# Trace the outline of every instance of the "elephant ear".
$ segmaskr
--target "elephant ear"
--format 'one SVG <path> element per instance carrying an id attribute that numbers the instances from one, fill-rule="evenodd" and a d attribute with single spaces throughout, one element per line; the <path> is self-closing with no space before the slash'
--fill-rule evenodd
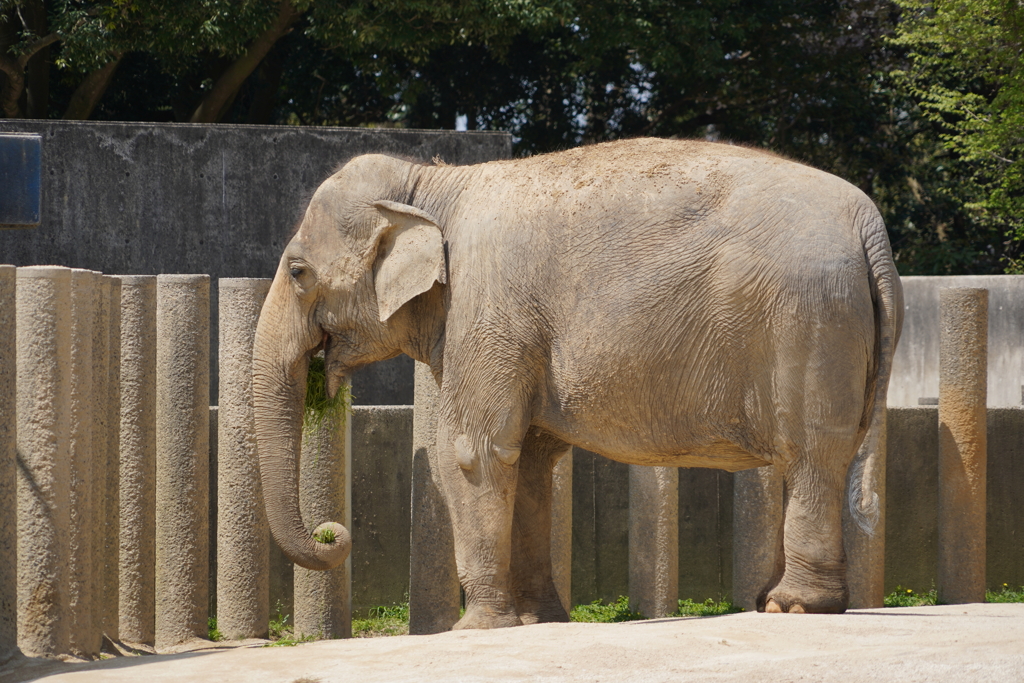
<path id="1" fill-rule="evenodd" d="M 425 212 L 412 206 L 389 201 L 378 201 L 374 205 L 383 218 L 384 224 L 378 239 L 377 256 L 374 265 L 374 281 L 380 321 L 385 322 L 403 305 L 416 296 L 429 290 L 435 282 L 446 283 L 446 266 L 442 235 L 435 219 Z"/>

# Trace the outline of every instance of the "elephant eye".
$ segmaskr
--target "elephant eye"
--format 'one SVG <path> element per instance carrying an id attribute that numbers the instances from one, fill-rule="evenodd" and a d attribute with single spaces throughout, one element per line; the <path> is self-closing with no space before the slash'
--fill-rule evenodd
<path id="1" fill-rule="evenodd" d="M 290 269 L 290 273 L 293 278 L 297 278 L 301 276 L 303 272 L 303 269 L 298 267 L 293 267 Z"/>

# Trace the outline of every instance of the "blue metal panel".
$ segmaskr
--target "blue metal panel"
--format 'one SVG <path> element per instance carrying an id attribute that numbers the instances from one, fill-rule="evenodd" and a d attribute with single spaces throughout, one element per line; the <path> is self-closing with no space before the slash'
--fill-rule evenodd
<path id="1" fill-rule="evenodd" d="M 37 134 L 5 134 L 0 134 L 0 228 L 27 228 L 37 226 L 40 222 L 41 192 L 41 136 Z"/>

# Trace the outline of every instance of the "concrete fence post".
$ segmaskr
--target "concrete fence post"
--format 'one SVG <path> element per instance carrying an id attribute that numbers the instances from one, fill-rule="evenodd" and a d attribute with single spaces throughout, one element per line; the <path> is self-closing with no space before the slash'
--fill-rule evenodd
<path id="1" fill-rule="evenodd" d="M 120 394 L 119 437 L 120 513 L 119 592 L 119 634 L 122 641 L 135 645 L 154 645 L 155 585 L 156 389 L 156 276 L 121 276 Z"/>
<path id="2" fill-rule="evenodd" d="M 758 594 L 772 578 L 781 548 L 783 509 L 783 487 L 781 473 L 773 465 L 736 472 L 734 477 L 733 520 L 733 576 L 732 603 L 748 611 L 756 611 Z"/>
<path id="3" fill-rule="evenodd" d="M 456 569 L 452 526 L 440 486 L 433 476 L 437 466 L 437 415 L 440 398 L 439 387 L 428 365 L 416 362 L 415 375 L 413 427 L 410 584 L 410 634 L 429 634 L 447 631 L 458 621 L 460 606 L 460 586 Z"/>
<path id="4" fill-rule="evenodd" d="M 552 492 L 551 554 L 553 581 L 563 607 L 568 614 L 572 606 L 572 530 L 573 456 L 571 446 L 555 465 L 553 473 Z"/>
<path id="5" fill-rule="evenodd" d="M 0 338 L 0 666 L 17 654 L 17 539 L 16 400 L 16 289 L 17 269 L 10 265 L 0 265 L 0 330 L 5 331 Z"/>
<path id="6" fill-rule="evenodd" d="M 350 493 L 347 489 L 349 480 L 351 443 L 351 416 L 344 416 L 342 421 L 324 420 L 321 425 L 306 432 L 303 436 L 300 466 L 300 505 L 303 518 L 312 528 L 325 521 L 336 521 L 351 530 Z M 327 571 L 312 571 L 298 566 L 294 566 L 294 626 L 296 634 L 326 639 L 351 637 L 351 554 L 341 566 Z"/>
<path id="7" fill-rule="evenodd" d="M 71 269 L 59 267 L 24 267 L 17 270 L 17 365 L 18 545 L 18 644 L 24 653 L 31 656 L 56 657 L 69 652 L 68 575 L 70 517 L 69 406 L 71 355 Z"/>
<path id="8" fill-rule="evenodd" d="M 95 510 L 100 523 L 96 525 L 102 537 L 94 555 L 98 560 L 96 578 L 98 614 L 103 635 L 115 642 L 120 641 L 119 626 L 120 475 L 119 460 L 120 403 L 120 307 L 121 283 L 119 278 L 96 273 L 99 292 L 93 342 L 93 394 L 95 401 L 93 446 L 97 464 Z"/>
<path id="9" fill-rule="evenodd" d="M 217 463 L 217 628 L 228 638 L 266 637 L 269 623 L 269 533 L 261 487 L 255 438 L 252 387 L 252 354 L 255 331 L 261 309 L 271 283 L 271 279 L 223 278 L 218 281 L 219 303 L 219 389 Z"/>
<path id="10" fill-rule="evenodd" d="M 986 584 L 987 371 L 988 290 L 973 288 L 950 288 L 940 290 L 939 479 L 938 508 L 938 567 L 936 587 L 939 601 L 952 604 L 984 601 Z"/>
<path id="11" fill-rule="evenodd" d="M 678 469 L 671 467 L 656 467 L 631 465 L 629 471 L 629 591 L 631 608 L 649 618 L 660 618 L 675 613 L 678 608 L 678 553 Z"/>
<path id="12" fill-rule="evenodd" d="M 876 495 L 879 508 L 878 521 L 870 534 L 861 529 L 850 514 L 850 503 L 844 499 L 842 511 L 844 543 L 847 560 L 847 579 L 850 595 L 849 607 L 853 609 L 882 607 L 884 604 L 886 505 L 887 411 L 881 411 L 881 424 L 872 424 L 870 428 L 877 436 L 869 432 L 863 443 L 875 445 L 875 452 L 867 454 L 862 473 L 862 491 Z"/>
<path id="13" fill-rule="evenodd" d="M 104 475 L 101 449 L 94 449 L 94 413 L 102 409 L 102 396 L 94 396 L 94 368 L 93 347 L 98 297 L 101 291 L 98 275 L 91 270 L 73 269 L 72 273 L 71 310 L 71 339 L 69 413 L 70 445 L 70 490 L 69 507 L 70 517 L 68 582 L 69 604 L 69 645 L 71 652 L 80 657 L 91 658 L 98 657 L 102 643 L 101 623 L 99 617 L 98 577 L 95 573 L 95 528 L 103 522 L 94 508 L 102 508 L 102 502 L 95 499 L 95 479 Z"/>
<path id="14" fill-rule="evenodd" d="M 156 595 L 155 640 L 157 649 L 169 648 L 208 634 L 208 561 L 209 358 L 210 291 L 208 275 L 160 275 L 157 280 L 156 419 L 157 446 L 156 529 Z"/>

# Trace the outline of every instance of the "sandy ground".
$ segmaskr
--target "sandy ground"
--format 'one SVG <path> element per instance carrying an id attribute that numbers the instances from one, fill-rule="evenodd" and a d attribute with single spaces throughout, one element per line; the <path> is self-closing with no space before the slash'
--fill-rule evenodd
<path id="1" fill-rule="evenodd" d="M 739 614 L 720 617 L 669 619 L 613 624 L 547 624 L 493 631 L 454 632 L 435 635 L 325 641 L 292 647 L 239 647 L 163 655 L 128 657 L 83 664 L 48 663 L 24 658 L 0 670 L 0 681 L 9 682 L 40 680 L 50 683 L 191 682 L 325 683 L 519 681 L 655 682 L 660 681 L 759 681 L 925 682 L 1024 681 L 1024 604 L 978 604 L 968 605 L 850 611 L 844 615 L 785 615 Z"/>

